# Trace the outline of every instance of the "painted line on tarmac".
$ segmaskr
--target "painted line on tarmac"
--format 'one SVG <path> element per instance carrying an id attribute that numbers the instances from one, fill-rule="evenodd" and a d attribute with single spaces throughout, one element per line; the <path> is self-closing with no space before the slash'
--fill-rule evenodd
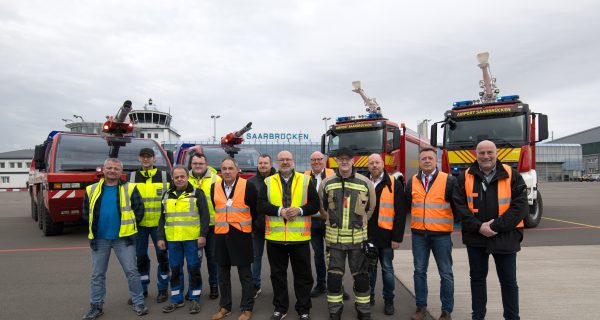
<path id="1" fill-rule="evenodd" d="M 527 228 L 526 230 L 527 232 L 532 231 L 546 231 L 565 230 L 570 230 L 589 229 L 593 229 L 597 227 L 589 226 L 577 226 L 575 227 L 558 227 L 538 228 Z"/>
<path id="2" fill-rule="evenodd" d="M 74 250 L 89 249 L 89 246 L 82 246 L 80 247 L 66 247 L 46 248 L 33 248 L 13 249 L 6 249 L 0 250 L 0 253 L 19 252 L 26 252 L 47 251 L 61 251 Z"/>
<path id="3" fill-rule="evenodd" d="M 600 229 L 600 226 L 596 226 L 580 223 L 564 220 L 552 218 L 544 217 L 541 218 L 544 219 L 560 222 L 582 226 L 590 228 Z"/>

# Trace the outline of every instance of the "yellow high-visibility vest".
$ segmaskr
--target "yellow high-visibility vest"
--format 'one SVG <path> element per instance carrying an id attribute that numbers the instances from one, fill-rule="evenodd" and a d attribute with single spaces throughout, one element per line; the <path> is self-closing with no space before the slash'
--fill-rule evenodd
<path id="1" fill-rule="evenodd" d="M 119 184 L 118 189 L 121 216 L 119 232 L 119 237 L 125 237 L 133 235 L 137 233 L 135 215 L 131 207 L 131 196 L 136 185 L 129 183 L 122 183 L 124 184 Z M 88 239 L 94 239 L 94 235 L 92 229 L 94 214 L 94 209 L 101 194 L 102 190 L 102 186 L 104 182 L 104 177 L 98 182 L 86 187 L 86 191 L 89 201 L 89 230 Z"/>
<path id="2" fill-rule="evenodd" d="M 303 217 L 298 215 L 294 221 L 286 221 L 281 217 L 265 215 L 265 239 L 274 241 L 297 242 L 308 241 L 311 237 L 311 220 L 310 216 Z M 291 207 L 301 207 L 307 203 L 308 191 L 310 177 L 298 172 L 294 172 L 291 189 Z M 283 189 L 280 175 L 276 174 L 266 178 L 264 181 L 267 187 L 267 195 L 269 203 L 278 207 L 282 207 L 283 203 Z"/>

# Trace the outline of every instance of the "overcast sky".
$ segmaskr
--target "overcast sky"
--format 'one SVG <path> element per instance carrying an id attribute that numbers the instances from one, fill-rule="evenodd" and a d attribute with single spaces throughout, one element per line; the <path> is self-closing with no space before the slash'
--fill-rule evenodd
<path id="1" fill-rule="evenodd" d="M 360 79 L 368 96 L 377 98 L 385 116 L 415 129 L 422 119 L 440 120 L 453 101 L 477 99 L 482 75 L 476 60 L 477 52 L 490 51 L 491 70 L 502 95 L 518 94 L 534 111 L 548 114 L 551 130 L 556 138 L 599 125 L 600 77 L 600 2 L 596 0 L 552 1 L 308 1 L 262 0 L 242 1 L 106 1 L 57 1 L 1 0 L 0 5 L 0 151 L 30 148 L 42 141 L 51 130 L 65 129 L 62 119 L 80 115 L 87 121 L 102 121 L 128 99 L 139 109 L 152 97 L 159 110 L 172 112 L 174 126 L 185 140 L 206 140 L 214 134 L 211 114 L 218 114 L 217 136 L 240 128 L 250 120 L 254 123 L 252 132 L 275 132 L 308 133 L 315 142 L 324 131 L 324 118 L 364 113 L 361 97 L 351 91 L 351 82 Z"/>

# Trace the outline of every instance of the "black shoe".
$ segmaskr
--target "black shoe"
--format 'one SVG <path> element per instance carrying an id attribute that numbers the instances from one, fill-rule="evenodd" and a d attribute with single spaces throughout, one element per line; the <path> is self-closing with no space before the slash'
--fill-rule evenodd
<path id="1" fill-rule="evenodd" d="M 385 301 L 384 310 L 384 314 L 387 315 L 393 315 L 395 312 L 395 308 L 393 302 L 394 301 Z"/>
<path id="2" fill-rule="evenodd" d="M 215 284 L 211 285 L 210 286 L 210 291 L 209 298 L 212 299 L 217 299 L 219 296 L 218 286 Z"/>
<path id="3" fill-rule="evenodd" d="M 310 294 L 311 298 L 315 298 L 326 292 L 326 288 L 325 285 L 321 284 L 317 284 L 313 289 Z"/>
<path id="4" fill-rule="evenodd" d="M 90 310 L 84 315 L 82 319 L 85 320 L 94 320 L 98 318 L 103 315 L 103 313 L 102 306 L 98 304 L 90 304 Z"/>
<path id="5" fill-rule="evenodd" d="M 160 292 L 159 290 L 156 300 L 157 303 L 162 303 L 168 300 L 168 295 L 167 290 L 161 290 Z"/>
<path id="6" fill-rule="evenodd" d="M 178 303 L 171 303 L 163 307 L 162 310 L 165 313 L 170 313 L 174 311 L 178 308 L 185 306 L 185 304 L 184 302 L 180 302 Z"/>
<path id="7" fill-rule="evenodd" d="M 341 320 L 341 316 L 337 314 L 330 314 L 330 315 L 329 319 L 332 320 Z"/>
<path id="8" fill-rule="evenodd" d="M 306 313 L 308 314 L 303 314 L 299 316 L 299 320 L 311 320 L 310 314 Z"/>
<path id="9" fill-rule="evenodd" d="M 284 319 L 287 315 L 286 313 L 278 312 L 280 311 L 275 311 L 271 317 L 271 320 L 279 320 Z"/>
<path id="10" fill-rule="evenodd" d="M 135 312 L 138 316 L 142 316 L 148 314 L 148 310 L 147 305 L 146 307 L 144 303 L 133 306 L 134 313 Z"/>

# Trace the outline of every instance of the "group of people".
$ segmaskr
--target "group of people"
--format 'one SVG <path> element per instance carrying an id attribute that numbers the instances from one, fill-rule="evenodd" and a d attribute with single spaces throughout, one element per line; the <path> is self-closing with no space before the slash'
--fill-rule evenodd
<path id="1" fill-rule="evenodd" d="M 247 180 L 239 176 L 239 166 L 234 158 L 222 159 L 219 177 L 202 153 L 192 155 L 190 169 L 177 164 L 169 174 L 154 167 L 154 151 L 146 148 L 139 152 L 140 169 L 130 175 L 129 182 L 122 181 L 123 165 L 118 159 L 108 158 L 103 167 L 104 178 L 86 188 L 83 215 L 88 222 L 92 262 L 89 310 L 83 319 L 95 319 L 102 315 L 105 292 L 105 277 L 112 247 L 127 277 L 132 308 L 139 317 L 149 312 L 144 300 L 148 295 L 150 260 L 148 253 L 149 238 L 153 241 L 157 260 L 157 303 L 169 301 L 161 310 L 166 313 L 172 312 L 190 302 L 189 313 L 194 314 L 201 312 L 200 297 L 203 289 L 200 267 L 205 256 L 209 275 L 210 299 L 219 299 L 219 307 L 212 320 L 223 319 L 232 313 L 231 267 L 236 265 L 242 290 L 239 319 L 251 319 L 255 299 L 261 295 L 261 262 L 266 242 L 273 296 L 272 320 L 284 319 L 289 312 L 288 267 L 291 263 L 296 301 L 294 307 L 299 319 L 311 319 L 311 299 L 326 293 L 329 319 L 342 319 L 344 301 L 350 298 L 342 284 L 347 262 L 353 281 L 354 305 L 358 319 L 371 319 L 371 308 L 375 303 L 376 267 L 381 266 L 383 308 L 385 315 L 393 315 L 395 280 L 392 260 L 403 239 L 406 220 L 410 217 L 416 309 L 412 319 L 425 319 L 427 314 L 427 269 L 431 251 L 434 256 L 440 276 L 441 320 L 451 319 L 454 303 L 451 236 L 456 222 L 462 222 L 463 243 L 467 246 L 470 269 L 472 301 L 472 319 L 484 319 L 486 312 L 486 282 L 489 254 L 493 255 L 501 287 L 505 319 L 519 319 L 516 255 L 522 239 L 522 221 L 528 210 L 525 183 L 517 171 L 497 160 L 497 148 L 491 141 L 482 141 L 476 148 L 477 161 L 457 178 L 438 170 L 436 149 L 424 147 L 419 153 L 419 173 L 405 180 L 386 173 L 383 157 L 376 153 L 368 156 L 368 172 L 365 176 L 356 171 L 352 149 L 340 148 L 336 155 L 337 171 L 325 167 L 325 156 L 317 151 L 310 156 L 311 170 L 296 172 L 292 153 L 284 150 L 277 154 L 277 170 L 273 167 L 271 157 L 265 153 L 258 158 L 258 174 Z M 184 295 L 184 261 L 187 266 L 188 288 Z M 313 251 L 316 282 L 312 279 L 311 246 Z"/>

